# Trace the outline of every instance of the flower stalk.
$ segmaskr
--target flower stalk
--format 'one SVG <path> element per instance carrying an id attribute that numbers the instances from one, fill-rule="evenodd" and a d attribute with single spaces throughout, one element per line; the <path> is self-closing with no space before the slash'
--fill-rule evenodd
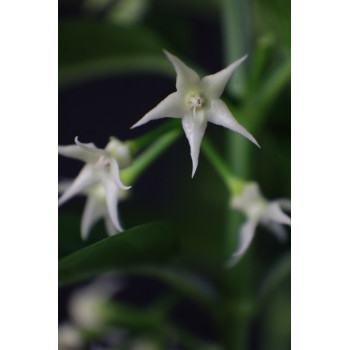
<path id="1" fill-rule="evenodd" d="M 130 149 L 133 156 L 146 147 L 159 137 L 166 133 L 168 131 L 176 128 L 180 126 L 179 120 L 169 120 L 157 128 L 151 131 L 150 131 L 146 134 L 139 137 L 138 138 L 127 141 L 125 143 Z"/>
<path id="2" fill-rule="evenodd" d="M 133 184 L 138 178 L 148 167 L 154 160 L 158 157 L 178 138 L 180 134 L 180 130 L 176 129 L 171 130 L 161 137 L 150 146 L 140 155 L 134 160 L 131 166 L 121 171 L 120 174 L 122 181 L 129 184 Z"/>
<path id="3" fill-rule="evenodd" d="M 227 165 L 227 164 L 219 155 L 212 144 L 207 137 L 205 137 L 202 144 L 203 149 L 204 153 L 213 166 L 229 190 L 233 194 L 237 194 L 241 193 L 245 183 L 245 181 L 239 177 L 233 174 Z"/>

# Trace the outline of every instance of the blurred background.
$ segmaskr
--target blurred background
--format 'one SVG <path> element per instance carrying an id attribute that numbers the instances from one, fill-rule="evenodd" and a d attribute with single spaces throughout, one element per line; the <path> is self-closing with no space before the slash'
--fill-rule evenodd
<path id="1" fill-rule="evenodd" d="M 93 142 L 102 149 L 112 135 L 124 141 L 143 135 L 161 125 L 165 120 L 155 121 L 131 131 L 131 126 L 175 89 L 175 74 L 171 65 L 162 52 L 163 48 L 174 54 L 203 75 L 217 72 L 247 52 L 249 57 L 232 79 L 224 94 L 224 100 L 231 104 L 236 119 L 253 134 L 263 148 L 257 149 L 246 140 L 221 127 L 209 123 L 206 133 L 221 155 L 239 175 L 258 182 L 267 199 L 290 197 L 290 0 L 284 0 L 206 0 L 118 0 L 58 0 L 59 24 L 58 32 L 59 52 L 59 105 L 58 136 L 60 145 L 73 144 L 75 135 L 83 142 Z M 88 334 L 76 349 L 236 349 L 279 350 L 290 349 L 290 241 L 282 245 L 268 232 L 260 227 L 246 257 L 233 269 L 224 269 L 223 264 L 235 248 L 235 237 L 242 217 L 235 215 L 229 207 L 230 194 L 202 152 L 195 178 L 190 178 L 192 166 L 188 143 L 184 134 L 147 169 L 130 191 L 130 196 L 119 205 L 120 217 L 126 229 L 152 222 L 168 222 L 170 241 L 153 242 L 144 231 L 136 238 L 148 248 L 143 267 L 153 266 L 151 270 L 135 269 L 136 256 L 126 257 L 113 279 L 122 285 L 111 298 L 120 308 L 118 317 L 106 334 Z M 106 237 L 103 221 L 95 225 L 88 240 L 80 239 L 80 221 L 85 198 L 78 196 L 59 209 L 59 258 L 63 258 Z M 88 277 L 59 284 L 59 325 L 70 322 L 71 299 L 75 292 L 92 282 Z M 59 180 L 76 177 L 83 164 L 59 156 Z M 154 321 L 151 316 L 160 311 L 163 315 Z M 157 268 L 166 268 L 166 272 L 159 273 Z"/>

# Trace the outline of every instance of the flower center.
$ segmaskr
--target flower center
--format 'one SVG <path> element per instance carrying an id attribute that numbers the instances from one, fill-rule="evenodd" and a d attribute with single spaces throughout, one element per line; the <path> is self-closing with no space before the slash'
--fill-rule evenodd
<path id="1" fill-rule="evenodd" d="M 110 167 L 110 163 L 109 159 L 106 158 L 108 157 L 102 156 L 98 159 L 98 160 L 96 164 L 95 165 L 97 169 L 101 170 L 105 169 L 109 169 Z"/>
<path id="2" fill-rule="evenodd" d="M 195 112 L 197 108 L 201 108 L 205 102 L 205 99 L 201 94 L 197 93 L 191 93 L 187 96 L 186 103 L 195 113 Z"/>

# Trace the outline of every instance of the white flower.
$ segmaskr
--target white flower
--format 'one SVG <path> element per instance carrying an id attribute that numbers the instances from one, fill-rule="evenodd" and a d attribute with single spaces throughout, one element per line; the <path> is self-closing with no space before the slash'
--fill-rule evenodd
<path id="1" fill-rule="evenodd" d="M 125 196 L 122 191 L 131 188 L 122 184 L 119 175 L 119 168 L 117 159 L 122 167 L 127 166 L 130 161 L 129 149 L 114 138 L 108 143 L 105 149 L 99 149 L 93 144 L 81 144 L 76 137 L 76 145 L 62 146 L 58 146 L 58 154 L 80 160 L 86 163 L 74 181 L 68 187 L 67 185 L 58 201 L 59 206 L 78 194 L 86 194 L 88 197 L 83 216 L 81 232 L 82 238 L 86 239 L 93 224 L 100 218 L 105 218 L 106 227 L 109 234 L 111 235 L 123 230 L 118 216 L 117 207 L 118 199 Z"/>
<path id="2" fill-rule="evenodd" d="M 72 324 L 68 323 L 64 323 L 60 325 L 59 324 L 58 333 L 58 348 L 59 350 L 80 349 L 83 347 L 84 343 L 83 338 L 80 331 L 77 328 L 77 327 Z"/>
<path id="3" fill-rule="evenodd" d="M 282 209 L 290 211 L 291 203 L 289 199 L 284 199 L 269 201 L 264 198 L 261 193 L 257 183 L 248 183 L 244 188 L 241 194 L 234 196 L 231 202 L 231 207 L 244 213 L 247 218 L 246 222 L 241 227 L 239 231 L 239 241 L 237 250 L 233 254 L 229 264 L 231 266 L 236 263 L 242 257 L 249 247 L 254 237 L 255 231 L 258 224 L 262 224 L 275 234 L 280 241 L 284 241 L 287 237 L 287 233 L 285 229 L 282 225 L 291 225 L 290 217 L 285 214 Z"/>
<path id="4" fill-rule="evenodd" d="M 201 142 L 205 132 L 208 121 L 215 124 L 225 127 L 242 135 L 260 147 L 254 137 L 235 119 L 226 105 L 223 101 L 219 99 L 228 81 L 238 66 L 246 59 L 247 55 L 237 60 L 227 67 L 215 74 L 206 76 L 200 79 L 197 73 L 186 65 L 177 57 L 165 51 L 164 52 L 173 65 L 177 73 L 176 86 L 177 91 L 171 94 L 162 101 L 135 124 L 131 128 L 142 125 L 150 121 L 164 117 L 175 118 L 182 118 L 182 125 L 190 146 L 193 169 L 192 176 L 193 177 L 197 168 Z"/>
<path id="5" fill-rule="evenodd" d="M 86 189 L 78 194 L 87 195 L 87 200 L 84 208 L 81 225 L 81 238 L 86 241 L 92 228 L 95 223 L 102 219 L 104 220 L 106 230 L 109 236 L 115 235 L 119 232 L 123 231 L 120 221 L 117 208 L 113 213 L 114 213 L 116 217 L 115 219 L 119 227 L 115 227 L 111 218 L 107 205 L 106 193 L 104 188 L 101 184 L 97 184 Z M 59 182 L 58 187 L 58 192 L 63 193 L 72 184 L 73 180 L 64 180 Z M 117 188 L 117 204 L 128 196 L 128 191 Z"/>
<path id="6" fill-rule="evenodd" d="M 88 285 L 75 291 L 69 300 L 68 309 L 70 317 L 76 326 L 83 329 L 96 330 L 102 327 L 108 320 L 103 311 L 106 307 L 107 308 L 113 295 L 121 289 L 122 285 L 118 280 L 112 279 L 110 273 L 95 280 Z"/>

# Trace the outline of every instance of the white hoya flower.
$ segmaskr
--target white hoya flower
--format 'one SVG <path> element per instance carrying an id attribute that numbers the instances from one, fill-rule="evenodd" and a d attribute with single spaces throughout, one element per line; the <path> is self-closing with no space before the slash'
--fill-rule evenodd
<path id="1" fill-rule="evenodd" d="M 87 200 L 84 209 L 82 217 L 81 226 L 81 236 L 83 240 L 87 239 L 92 228 L 95 223 L 102 219 L 104 220 L 106 230 L 109 236 L 114 235 L 122 231 L 119 217 L 117 209 L 115 212 L 116 220 L 119 224 L 119 228 L 115 227 L 112 220 L 108 210 L 107 203 L 105 188 L 101 184 L 97 184 L 88 188 L 80 193 L 79 194 L 87 196 Z M 59 182 L 58 187 L 58 192 L 63 193 L 69 187 L 70 187 L 73 181 L 71 180 L 64 180 Z M 118 192 L 117 199 L 118 202 L 124 200 L 128 195 L 128 191 L 124 190 L 118 188 Z"/>
<path id="2" fill-rule="evenodd" d="M 220 98 L 228 81 L 236 69 L 247 57 L 246 55 L 232 63 L 232 64 L 215 74 L 209 75 L 201 79 L 196 72 L 183 63 L 180 59 L 164 50 L 166 55 L 173 65 L 177 73 L 176 84 L 177 91 L 171 94 L 162 101 L 135 124 L 131 128 L 137 127 L 153 120 L 165 117 L 174 118 L 182 118 L 182 125 L 190 146 L 193 167 L 192 176 L 193 177 L 197 168 L 201 142 L 205 132 L 208 121 L 215 124 L 223 126 L 244 136 L 259 147 L 260 147 L 255 139 L 234 117 L 224 102 L 218 98 Z"/>
<path id="3" fill-rule="evenodd" d="M 79 349 L 83 348 L 84 344 L 84 341 L 81 333 L 79 329 L 74 325 L 70 323 L 64 323 L 59 325 L 58 330 L 58 349 L 61 350 L 68 350 Z"/>
<path id="4" fill-rule="evenodd" d="M 241 194 L 234 196 L 231 202 L 231 207 L 244 213 L 247 218 L 246 222 L 241 227 L 239 231 L 239 241 L 237 250 L 233 254 L 229 264 L 231 266 L 236 263 L 244 254 L 250 245 L 254 237 L 255 231 L 258 224 L 262 224 L 270 230 L 280 241 L 284 241 L 287 237 L 287 233 L 285 229 L 282 225 L 291 225 L 291 218 L 283 212 L 282 209 L 290 211 L 291 203 L 289 199 L 282 199 L 271 201 L 269 201 L 262 196 L 258 184 L 253 182 L 246 184 Z"/>
<path id="5" fill-rule="evenodd" d="M 108 320 L 106 314 L 105 316 L 104 311 L 108 306 L 113 295 L 119 291 L 122 287 L 122 283 L 120 281 L 113 279 L 111 274 L 107 274 L 90 283 L 90 284 L 75 291 L 69 300 L 68 307 L 69 315 L 74 323 L 78 328 L 92 330 L 97 330 L 104 326 Z"/>
<path id="6" fill-rule="evenodd" d="M 117 208 L 118 200 L 124 197 L 123 190 L 129 189 L 130 187 L 123 185 L 119 176 L 119 163 L 121 167 L 127 166 L 130 162 L 130 153 L 129 148 L 116 139 L 111 138 L 105 149 L 99 149 L 92 143 L 86 144 L 80 143 L 76 136 L 75 141 L 76 145 L 58 146 L 58 154 L 80 160 L 86 163 L 76 178 L 70 185 L 61 187 L 66 187 L 59 199 L 58 204 L 60 206 L 73 197 L 79 194 L 86 194 L 88 198 L 84 211 L 82 222 L 81 234 L 83 239 L 86 239 L 93 224 L 100 218 L 105 218 L 106 228 L 110 235 L 123 231 L 118 215 Z"/>

